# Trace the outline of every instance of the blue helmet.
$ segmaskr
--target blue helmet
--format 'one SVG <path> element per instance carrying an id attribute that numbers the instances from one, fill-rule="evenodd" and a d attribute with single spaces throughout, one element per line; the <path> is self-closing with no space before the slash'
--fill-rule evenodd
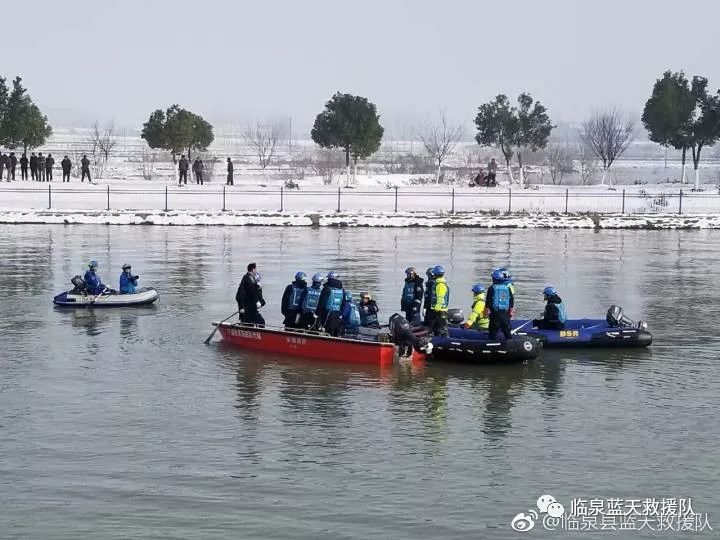
<path id="1" fill-rule="evenodd" d="M 92 268 L 98 268 L 98 264 L 97 261 L 93 260 L 91 260 L 89 264 L 89 267 Z"/>
<path id="2" fill-rule="evenodd" d="M 323 277 L 321 273 L 315 273 L 312 278 L 312 282 L 315 283 L 322 283 L 323 279 Z"/>
<path id="3" fill-rule="evenodd" d="M 409 276 L 416 275 L 417 272 L 415 267 L 409 267 L 405 269 L 405 274 Z"/>
<path id="4" fill-rule="evenodd" d="M 432 272 L 434 276 L 443 276 L 445 272 L 445 271 L 444 267 L 440 265 L 435 265 L 437 266 L 433 267 Z"/>
<path id="5" fill-rule="evenodd" d="M 546 296 L 552 296 L 557 295 L 557 290 L 552 286 L 548 286 L 544 288 L 543 293 Z"/>
<path id="6" fill-rule="evenodd" d="M 300 271 L 298 271 L 295 275 L 295 280 L 298 281 L 305 281 L 306 279 L 306 275 L 304 272 Z"/>
<path id="7" fill-rule="evenodd" d="M 485 288 L 482 284 L 478 283 L 472 287 L 472 292 L 475 294 L 477 294 L 485 292 Z"/>
<path id="8" fill-rule="evenodd" d="M 327 279 L 337 279 L 338 277 L 338 276 L 337 272 L 333 271 L 329 271 L 327 275 Z"/>
<path id="9" fill-rule="evenodd" d="M 508 279 L 509 279 L 509 274 L 506 269 L 502 268 L 496 268 L 491 274 L 492 280 L 495 282 L 502 282 Z"/>

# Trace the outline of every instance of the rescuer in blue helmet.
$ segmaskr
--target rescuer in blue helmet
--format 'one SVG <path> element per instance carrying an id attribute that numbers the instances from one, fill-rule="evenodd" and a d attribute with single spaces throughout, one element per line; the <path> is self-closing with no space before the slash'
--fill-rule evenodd
<path id="1" fill-rule="evenodd" d="M 533 326 L 539 329 L 561 330 L 565 328 L 565 324 L 567 319 L 566 309 L 554 286 L 546 286 L 543 291 L 544 299 L 546 303 L 542 319 L 537 319 L 533 320 Z"/>
<path id="2" fill-rule="evenodd" d="M 405 271 L 406 276 L 401 297 L 401 309 L 405 314 L 405 318 L 412 324 L 416 324 L 420 322 L 421 310 L 424 294 L 423 278 L 417 274 L 415 267 L 408 267 Z"/>
<path id="3" fill-rule="evenodd" d="M 464 326 L 466 328 L 485 331 L 488 330 L 489 320 L 484 314 L 486 305 L 486 291 L 484 286 L 478 283 L 472 287 L 473 299 L 473 303 L 470 316 Z"/>
<path id="4" fill-rule="evenodd" d="M 431 295 L 431 302 L 430 309 L 432 313 L 432 323 L 431 328 L 434 335 L 439 336 L 448 336 L 448 314 L 450 290 L 445 278 L 445 270 L 443 266 L 438 265 L 432 268 L 432 273 L 434 277 L 434 284 L 433 291 Z"/>
<path id="5" fill-rule="evenodd" d="M 106 288 L 102 282 L 100 276 L 97 274 L 98 264 L 96 260 L 90 261 L 88 270 L 84 273 L 84 280 L 88 294 L 97 295 L 101 294 Z"/>
<path id="6" fill-rule="evenodd" d="M 514 311 L 514 296 L 512 284 L 509 281 L 509 273 L 504 269 L 496 269 L 491 274 L 492 284 L 488 289 L 486 297 L 486 304 L 484 316 L 489 318 L 488 330 L 490 339 L 497 339 L 497 334 L 500 329 L 507 340 L 512 337 L 510 326 L 510 319 Z"/>
<path id="7" fill-rule="evenodd" d="M 284 317 L 283 325 L 288 328 L 295 328 L 298 324 L 303 300 L 307 290 L 306 274 L 299 270 L 294 277 L 294 281 L 285 288 L 282 298 L 281 305 L 281 311 Z"/>

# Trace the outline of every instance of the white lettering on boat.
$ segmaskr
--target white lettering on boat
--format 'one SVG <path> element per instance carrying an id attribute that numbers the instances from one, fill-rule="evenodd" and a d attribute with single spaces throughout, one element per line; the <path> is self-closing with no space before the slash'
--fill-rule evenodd
<path id="1" fill-rule="evenodd" d="M 261 340 L 262 337 L 260 332 L 249 331 L 245 330 L 233 329 L 230 331 L 232 336 L 246 338 L 246 339 Z"/>
<path id="2" fill-rule="evenodd" d="M 307 339 L 298 337 L 286 337 L 286 342 L 291 344 L 302 345 L 306 345 L 307 343 Z"/>

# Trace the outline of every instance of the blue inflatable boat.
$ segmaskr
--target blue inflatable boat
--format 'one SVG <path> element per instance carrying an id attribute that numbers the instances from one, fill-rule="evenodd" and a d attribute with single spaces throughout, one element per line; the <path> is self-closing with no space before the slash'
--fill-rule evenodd
<path id="1" fill-rule="evenodd" d="M 519 362 L 534 359 L 539 355 L 542 349 L 542 343 L 537 339 L 528 335 L 521 335 L 505 341 L 495 340 L 490 340 L 486 333 L 482 333 L 472 330 L 467 330 L 460 328 L 452 328 L 449 337 L 440 337 L 436 336 L 431 339 L 432 351 L 430 359 L 469 363 Z"/>
<path id="2" fill-rule="evenodd" d="M 576 319 L 567 321 L 563 329 L 541 329 L 533 326 L 533 320 L 512 320 L 511 326 L 515 335 L 532 337 L 540 341 L 545 348 L 643 348 L 651 345 L 653 338 L 652 334 L 647 330 L 647 325 L 641 321 L 637 323 L 626 317 L 619 306 L 611 306 L 605 319 Z M 450 337 L 467 337 L 468 332 L 472 332 L 481 339 L 488 337 L 486 332 L 471 330 L 455 327 L 450 329 Z"/>

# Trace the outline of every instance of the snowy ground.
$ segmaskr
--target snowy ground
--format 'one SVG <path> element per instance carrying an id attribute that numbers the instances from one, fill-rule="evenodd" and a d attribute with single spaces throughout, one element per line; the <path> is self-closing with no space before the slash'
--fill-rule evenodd
<path id="1" fill-rule="evenodd" d="M 359 227 L 453 227 L 506 228 L 659 229 L 720 229 L 720 214 L 709 215 L 649 214 L 643 215 L 601 214 L 565 214 L 559 215 L 546 213 L 494 215 L 479 213 L 464 213 L 452 214 L 432 212 L 405 212 L 391 213 L 358 211 L 321 213 L 299 212 L 203 211 L 49 211 L 5 210 L 0 212 L 0 223 L 98 224 L 113 225 L 170 225 L 179 226 L 194 225 L 217 226 L 298 226 Z"/>
<path id="2" fill-rule="evenodd" d="M 720 214 L 720 165 L 709 153 L 702 169 L 703 192 L 692 192 L 689 185 L 678 184 L 680 164 L 671 158 L 667 169 L 657 155 L 639 144 L 631 160 L 619 161 L 610 176 L 620 184 L 612 191 L 606 186 L 551 185 L 547 172 L 541 167 L 530 167 L 528 188 L 509 184 L 506 172 L 498 173 L 498 188 L 471 188 L 456 169 L 453 183 L 435 184 L 433 174 L 390 173 L 386 168 L 388 156 L 407 155 L 408 149 L 399 143 L 390 143 L 367 163 L 360 164 L 355 182 L 346 187 L 346 179 L 339 169 L 318 174 L 318 162 L 303 165 L 303 158 L 319 159 L 313 144 L 302 140 L 278 149 L 277 161 L 265 171 L 259 169 L 250 150 L 237 137 L 219 137 L 206 155 L 206 185 L 177 186 L 177 170 L 166 152 L 151 152 L 138 136 L 119 137 L 118 144 L 100 179 L 90 185 L 73 176 L 71 182 L 62 184 L 59 166 L 55 168 L 55 182 L 0 182 L 0 209 L 2 222 L 26 221 L 167 223 L 178 224 L 311 224 L 406 225 L 541 226 L 597 226 L 589 217 L 578 217 L 571 214 L 604 214 L 602 224 L 661 222 L 673 227 L 687 223 L 686 215 L 698 215 L 696 226 L 713 226 L 711 215 Z M 57 162 L 67 153 L 75 163 L 87 149 L 86 132 L 59 130 L 42 153 L 52 152 Z M 469 158 L 479 147 L 464 144 L 449 161 L 449 165 L 465 163 L 467 173 L 487 163 L 487 153 Z M 231 156 L 235 163 L 235 185 L 225 187 L 225 156 Z M 300 185 L 298 190 L 285 187 L 288 179 Z"/>
<path id="3" fill-rule="evenodd" d="M 267 180 L 263 185 L 190 185 L 181 187 L 137 180 L 107 180 L 96 184 L 16 182 L 0 184 L 0 210 L 36 210 L 43 209 L 77 211 L 118 210 L 217 210 L 271 212 L 285 211 L 308 212 L 358 211 L 389 212 L 424 212 L 553 213 L 610 213 L 643 214 L 668 213 L 699 214 L 720 213 L 720 195 L 714 186 L 704 186 L 706 191 L 695 193 L 686 188 L 682 190 L 676 185 L 626 186 L 611 190 L 601 186 L 533 186 L 529 189 L 505 186 L 482 188 L 404 185 L 401 178 L 394 178 L 401 185 L 397 187 L 382 185 L 387 177 L 359 176 L 359 185 L 349 188 L 322 185 L 321 179 L 306 178 L 307 182 L 301 189 L 286 189 L 280 181 Z"/>

